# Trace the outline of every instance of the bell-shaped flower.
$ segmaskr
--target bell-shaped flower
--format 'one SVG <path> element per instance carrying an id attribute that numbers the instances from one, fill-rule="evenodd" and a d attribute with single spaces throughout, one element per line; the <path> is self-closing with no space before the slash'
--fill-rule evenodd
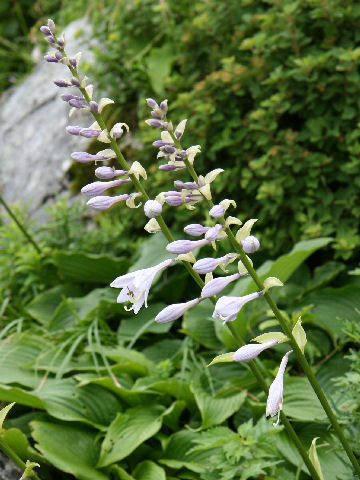
<path id="1" fill-rule="evenodd" d="M 278 344 L 278 340 L 272 340 L 267 342 L 261 343 L 248 344 L 241 347 L 234 353 L 233 358 L 234 361 L 242 362 L 242 361 L 246 362 L 251 360 L 258 356 L 261 352 Z"/>
<path id="2" fill-rule="evenodd" d="M 156 323 L 168 323 L 177 319 L 181 317 L 186 311 L 194 306 L 199 303 L 202 299 L 197 298 L 190 301 L 183 303 L 173 304 L 168 306 L 161 311 L 159 313 L 155 318 Z"/>
<path id="3" fill-rule="evenodd" d="M 278 425 L 280 416 L 280 411 L 282 410 L 283 402 L 283 376 L 285 371 L 289 355 L 293 352 L 290 349 L 284 356 L 280 364 L 279 369 L 276 376 L 269 389 L 266 408 L 266 416 L 274 416 L 278 414 L 277 422 L 273 424 L 274 426 Z"/>
<path id="4" fill-rule="evenodd" d="M 209 281 L 203 288 L 201 292 L 201 297 L 204 298 L 210 297 L 216 295 L 226 287 L 230 283 L 238 279 L 244 275 L 244 274 L 237 273 L 229 276 L 219 277 Z"/>
<path id="5" fill-rule="evenodd" d="M 169 266 L 175 262 L 175 259 L 168 259 L 152 267 L 131 272 L 116 278 L 110 285 L 112 288 L 123 288 L 117 298 L 118 303 L 130 302 L 134 305 L 129 309 L 134 311 L 136 315 L 144 303 L 147 308 L 147 298 L 153 281 L 156 274 Z"/>
<path id="6" fill-rule="evenodd" d="M 263 294 L 262 290 L 241 297 L 233 296 L 222 296 L 217 302 L 213 314 L 213 318 L 219 318 L 223 320 L 223 324 L 230 321 L 234 321 L 242 308 L 246 303 L 257 298 Z"/>

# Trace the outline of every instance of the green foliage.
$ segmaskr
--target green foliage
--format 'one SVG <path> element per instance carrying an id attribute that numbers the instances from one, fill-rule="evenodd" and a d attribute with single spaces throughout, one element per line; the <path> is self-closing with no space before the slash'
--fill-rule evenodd
<path id="1" fill-rule="evenodd" d="M 360 7 L 355 0 L 346 3 L 303 0 L 288 0 L 281 2 L 260 2 L 250 0 L 239 4 L 238 0 L 197 2 L 173 0 L 158 4 L 148 0 L 126 2 L 109 0 L 101 10 L 94 9 L 90 15 L 101 44 L 94 72 L 98 82 L 121 106 L 118 116 L 130 118 L 130 124 L 146 146 L 155 134 L 143 124 L 147 114 L 144 99 L 152 94 L 157 97 L 168 96 L 173 122 L 188 116 L 191 129 L 185 138 L 186 146 L 201 143 L 203 153 L 197 157 L 199 171 L 207 171 L 220 164 L 226 171 L 214 187 L 219 197 L 233 198 L 238 201 L 240 218 L 257 217 L 262 226 L 261 243 L 272 255 L 285 250 L 301 239 L 334 235 L 335 257 L 350 259 L 359 240 L 359 131 L 356 99 L 359 95 L 359 35 Z M 154 171 L 155 150 L 145 146 L 142 151 L 127 151 L 128 156 L 139 159 Z M 156 176 L 155 191 L 166 189 L 163 173 Z M 184 216 L 179 214 L 176 221 L 181 229 Z"/>

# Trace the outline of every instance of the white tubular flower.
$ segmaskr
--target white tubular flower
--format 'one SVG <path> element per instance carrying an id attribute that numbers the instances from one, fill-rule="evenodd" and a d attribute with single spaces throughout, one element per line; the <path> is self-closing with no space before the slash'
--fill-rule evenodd
<path id="1" fill-rule="evenodd" d="M 118 303 L 130 302 L 134 305 L 128 310 L 133 310 L 136 315 L 144 303 L 147 308 L 147 298 L 153 281 L 156 274 L 169 266 L 175 262 L 175 259 L 168 259 L 152 267 L 131 272 L 116 278 L 110 285 L 112 288 L 123 288 L 117 298 Z"/>
<path id="2" fill-rule="evenodd" d="M 269 389 L 269 391 L 266 408 L 266 416 L 274 416 L 278 414 L 277 422 L 272 425 L 277 426 L 279 422 L 280 416 L 280 411 L 282 410 L 283 402 L 283 376 L 285 371 L 289 355 L 294 351 L 290 350 L 283 357 L 277 374 Z"/>
<path id="3" fill-rule="evenodd" d="M 217 266 L 222 265 L 226 265 L 233 261 L 238 255 L 234 253 L 230 253 L 222 257 L 216 258 L 204 258 L 199 260 L 195 263 L 193 267 L 196 272 L 200 274 L 204 274 L 212 272 Z"/>
<path id="4" fill-rule="evenodd" d="M 91 198 L 91 199 L 87 201 L 87 205 L 97 210 L 104 210 L 109 208 L 116 203 L 121 201 L 128 200 L 130 196 L 131 195 L 125 194 L 121 195 L 113 196 L 95 196 Z"/>
<path id="5" fill-rule="evenodd" d="M 229 276 L 218 277 L 209 281 L 203 288 L 201 292 L 201 298 L 207 298 L 216 295 L 226 287 L 230 283 L 238 279 L 244 275 L 244 274 L 237 273 Z"/>
<path id="6" fill-rule="evenodd" d="M 210 227 L 206 227 L 200 224 L 189 224 L 184 228 L 184 232 L 192 236 L 200 236 L 207 232 L 209 228 Z"/>
<path id="7" fill-rule="evenodd" d="M 81 190 L 82 193 L 89 196 L 93 196 L 100 195 L 108 189 L 111 188 L 115 187 L 120 186 L 125 183 L 127 183 L 131 181 L 130 179 L 120 179 L 118 180 L 114 180 L 106 182 L 96 181 L 91 183 L 84 186 Z"/>
<path id="8" fill-rule="evenodd" d="M 218 239 L 219 234 L 221 231 L 223 227 L 221 224 L 218 224 L 213 227 L 210 227 L 205 234 L 205 238 L 210 241 L 214 241 Z"/>
<path id="9" fill-rule="evenodd" d="M 200 247 L 210 243 L 207 239 L 202 239 L 200 240 L 193 241 L 189 240 L 180 240 L 174 241 L 168 244 L 166 248 L 167 251 L 174 254 L 186 254 L 198 247 Z"/>
<path id="10" fill-rule="evenodd" d="M 183 303 L 174 304 L 166 307 L 166 308 L 159 312 L 155 319 L 156 323 L 168 323 L 173 321 L 177 319 L 183 315 L 186 311 L 194 306 L 199 303 L 202 299 L 197 298 L 190 301 Z"/>
<path id="11" fill-rule="evenodd" d="M 153 218 L 161 214 L 162 210 L 162 205 L 156 200 L 147 200 L 144 205 L 144 209 L 145 215 L 149 218 Z"/>
<path id="12" fill-rule="evenodd" d="M 233 356 L 234 361 L 242 362 L 246 362 L 251 360 L 258 356 L 261 352 L 278 344 L 278 340 L 273 340 L 264 343 L 248 344 L 243 346 L 236 351 Z"/>
<path id="13" fill-rule="evenodd" d="M 216 304 L 213 314 L 213 318 L 220 318 L 224 324 L 230 321 L 234 321 L 242 308 L 246 303 L 257 298 L 262 295 L 263 291 L 259 291 L 241 297 L 233 296 L 224 296 L 219 299 Z"/>
<path id="14" fill-rule="evenodd" d="M 260 243 L 258 239 L 254 236 L 250 235 L 251 236 L 247 236 L 244 240 L 241 241 L 242 247 L 245 253 L 249 253 L 247 254 L 253 253 L 259 249 L 260 245 Z"/>

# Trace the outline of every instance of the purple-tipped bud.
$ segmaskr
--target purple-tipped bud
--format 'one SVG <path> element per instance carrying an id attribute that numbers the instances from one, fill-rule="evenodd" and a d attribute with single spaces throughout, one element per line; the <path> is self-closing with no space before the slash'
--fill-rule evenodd
<path id="1" fill-rule="evenodd" d="M 80 86 L 80 82 L 79 81 L 76 77 L 72 77 L 71 80 L 71 84 L 74 86 L 78 87 Z"/>
<path id="2" fill-rule="evenodd" d="M 122 127 L 118 125 L 117 125 L 113 127 L 112 132 L 112 137 L 116 139 L 121 138 L 124 132 Z"/>
<path id="3" fill-rule="evenodd" d="M 44 58 L 47 62 L 52 63 L 57 63 L 58 61 L 58 59 L 53 55 L 48 54 L 44 56 Z"/>
<path id="4" fill-rule="evenodd" d="M 72 159 L 81 163 L 86 163 L 94 161 L 102 161 L 107 159 L 108 158 L 102 155 L 91 154 L 87 152 L 74 152 L 70 155 Z"/>
<path id="5" fill-rule="evenodd" d="M 175 188 L 180 189 L 192 190 L 199 189 L 200 187 L 197 183 L 193 182 L 183 182 L 179 180 L 175 180 L 174 183 Z"/>
<path id="6" fill-rule="evenodd" d="M 229 254 L 222 257 L 216 258 L 210 258 L 212 257 L 204 258 L 199 260 L 193 265 L 193 269 L 198 273 L 200 274 L 204 274 L 212 272 L 216 267 L 222 264 L 226 264 L 231 258 L 231 253 L 229 256 Z"/>
<path id="7" fill-rule="evenodd" d="M 176 148 L 170 145 L 166 145 L 162 147 L 161 146 L 160 150 L 165 153 L 170 154 L 174 153 L 176 150 Z"/>
<path id="8" fill-rule="evenodd" d="M 40 27 L 40 31 L 44 34 L 47 35 L 51 35 L 51 33 L 52 33 L 48 27 L 48 26 L 43 25 L 43 26 Z"/>
<path id="9" fill-rule="evenodd" d="M 174 254 L 185 254 L 189 253 L 195 249 L 195 248 L 203 246 L 209 243 L 206 239 L 202 239 L 200 240 L 195 241 L 187 240 L 179 240 L 169 243 L 166 248 L 167 251 Z"/>
<path id="10" fill-rule="evenodd" d="M 81 101 L 74 99 L 70 99 L 68 103 L 73 107 L 79 109 L 81 109 L 85 107 L 84 103 Z"/>
<path id="11" fill-rule="evenodd" d="M 115 169 L 112 167 L 104 166 L 102 166 L 95 169 L 95 175 L 97 178 L 105 180 L 106 179 L 110 179 L 114 177 L 115 175 Z"/>
<path id="12" fill-rule="evenodd" d="M 61 79 L 59 80 L 54 80 L 54 84 L 59 87 L 67 87 L 71 86 L 71 83 L 66 80 L 61 80 Z"/>
<path id="13" fill-rule="evenodd" d="M 149 218 L 153 218 L 161 214 L 162 210 L 162 204 L 155 200 L 147 200 L 144 205 L 144 209 L 145 215 Z"/>
<path id="14" fill-rule="evenodd" d="M 210 227 L 206 227 L 200 224 L 189 224 L 184 228 L 184 232 L 192 236 L 200 236 L 207 232 L 207 231 L 209 228 Z"/>
<path id="15" fill-rule="evenodd" d="M 96 113 L 98 113 L 98 103 L 94 101 L 90 101 L 89 105 L 91 110 Z"/>
<path id="16" fill-rule="evenodd" d="M 244 305 L 250 301 L 256 299 L 264 293 L 262 291 L 258 291 L 241 297 L 231 296 L 222 296 L 217 302 L 213 314 L 213 318 L 220 318 L 224 323 L 235 320 L 238 314 Z"/>
<path id="17" fill-rule="evenodd" d="M 168 164 L 164 164 L 159 166 L 159 170 L 164 171 L 170 171 L 177 170 L 185 168 L 185 165 L 181 166 L 180 165 Z"/>
<path id="18" fill-rule="evenodd" d="M 168 100 L 167 99 L 163 100 L 160 104 L 160 109 L 165 112 L 165 114 L 167 113 L 168 109 Z"/>
<path id="19" fill-rule="evenodd" d="M 91 138 L 98 137 L 101 132 L 98 130 L 93 129 L 89 128 L 84 128 L 80 131 L 80 135 L 86 138 Z"/>
<path id="20" fill-rule="evenodd" d="M 184 203 L 185 201 L 182 197 L 180 192 L 174 191 L 167 191 L 169 192 L 165 192 L 164 197 L 165 197 L 165 201 L 168 205 L 173 206 L 178 206 Z"/>
<path id="21" fill-rule="evenodd" d="M 92 197 L 89 201 L 88 199 L 87 205 L 97 210 L 104 210 L 109 208 L 116 203 L 122 201 L 126 200 L 130 198 L 130 195 L 126 194 L 122 194 L 124 195 L 112 196 L 114 197 L 106 196 L 98 196 Z"/>
<path id="22" fill-rule="evenodd" d="M 70 61 L 70 65 L 74 68 L 76 69 L 77 67 L 77 62 L 76 58 L 70 58 L 69 61 Z"/>
<path id="23" fill-rule="evenodd" d="M 161 121 L 156 119 L 148 119 L 144 122 L 147 123 L 149 126 L 154 127 L 162 127 L 164 123 L 164 122 Z"/>
<path id="24" fill-rule="evenodd" d="M 147 98 L 146 101 L 149 107 L 154 109 L 155 108 L 159 108 L 159 106 L 155 100 L 151 98 Z"/>
<path id="25" fill-rule="evenodd" d="M 208 282 L 203 288 L 201 293 L 201 297 L 204 298 L 211 297 L 218 294 L 220 292 L 230 283 L 238 279 L 244 275 L 244 274 L 237 273 L 229 276 L 222 277 L 218 277 Z"/>
<path id="26" fill-rule="evenodd" d="M 155 318 L 156 323 L 168 323 L 173 321 L 179 318 L 189 309 L 198 304 L 202 300 L 198 298 L 187 302 L 170 305 L 161 311 L 159 313 Z"/>
<path id="27" fill-rule="evenodd" d="M 58 60 L 62 60 L 60 59 L 64 58 L 62 53 L 59 51 L 58 50 L 55 54 L 55 55 Z"/>
<path id="28" fill-rule="evenodd" d="M 242 241 L 241 242 L 244 252 L 249 254 L 252 253 L 253 253 L 259 249 L 260 245 L 260 243 L 258 239 L 254 236 L 251 235 L 247 237 Z"/>
<path id="29" fill-rule="evenodd" d="M 67 132 L 72 135 L 79 135 L 81 130 L 84 128 L 80 126 L 67 126 L 66 129 Z"/>
<path id="30" fill-rule="evenodd" d="M 52 19 L 48 19 L 47 25 L 49 29 L 52 34 L 55 34 L 55 24 L 53 20 Z"/>
<path id="31" fill-rule="evenodd" d="M 210 241 L 215 241 L 223 227 L 221 224 L 217 224 L 217 225 L 208 229 L 205 235 L 205 238 Z"/>
<path id="32" fill-rule="evenodd" d="M 108 189 L 111 188 L 119 186 L 125 183 L 127 183 L 131 181 L 130 179 L 118 179 L 120 180 L 115 180 L 107 182 L 103 182 L 97 181 L 84 186 L 81 190 L 82 193 L 87 195 L 89 196 L 93 196 L 100 195 Z"/>
<path id="33" fill-rule="evenodd" d="M 156 119 L 161 120 L 163 116 L 163 112 L 162 114 L 160 114 L 156 111 L 154 110 L 153 109 L 150 113 L 152 117 L 152 118 Z"/>
<path id="34" fill-rule="evenodd" d="M 216 218 L 220 218 L 224 215 L 225 211 L 225 209 L 219 204 L 220 205 L 215 205 L 210 209 L 209 214 L 211 217 Z"/>
<path id="35" fill-rule="evenodd" d="M 51 35 L 50 34 L 47 38 L 46 36 L 46 41 L 47 39 L 48 43 L 53 44 L 57 43 L 56 42 L 55 38 Z"/>
<path id="36" fill-rule="evenodd" d="M 58 38 L 57 42 L 59 47 L 62 48 L 63 48 L 65 44 L 65 39 L 63 37 L 59 37 L 61 38 Z"/>
<path id="37" fill-rule="evenodd" d="M 278 340 L 274 340 L 259 344 L 248 344 L 243 346 L 236 351 L 233 356 L 233 360 L 239 362 L 247 362 L 257 357 L 261 352 L 278 344 Z"/>
<path id="38" fill-rule="evenodd" d="M 161 140 L 157 140 L 155 141 L 154 141 L 152 145 L 156 147 L 162 147 L 166 145 L 168 145 L 168 143 Z"/>
<path id="39" fill-rule="evenodd" d="M 71 100 L 85 101 L 85 98 L 83 97 L 78 96 L 70 94 L 63 94 L 59 96 L 63 101 L 68 102 Z"/>

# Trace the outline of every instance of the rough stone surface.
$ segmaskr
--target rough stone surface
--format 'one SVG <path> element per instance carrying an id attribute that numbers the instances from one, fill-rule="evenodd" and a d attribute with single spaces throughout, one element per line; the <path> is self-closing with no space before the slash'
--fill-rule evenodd
<path id="1" fill-rule="evenodd" d="M 23 472 L 21 472 L 19 468 L 6 456 L 1 452 L 0 453 L 0 480 L 18 480 L 21 476 Z"/>
<path id="2" fill-rule="evenodd" d="M 0 112 L 0 141 L 1 149 L 0 172 L 0 190 L 5 200 L 10 203 L 17 202 L 28 204 L 30 214 L 34 214 L 48 199 L 65 190 L 67 186 L 66 172 L 71 163 L 70 155 L 72 151 L 85 150 L 89 139 L 70 135 L 64 130 L 68 124 L 89 126 L 93 121 L 89 114 L 84 112 L 68 117 L 69 106 L 59 98 L 61 93 L 78 93 L 70 88 L 58 88 L 53 84 L 53 79 L 69 78 L 68 69 L 60 64 L 48 63 L 41 58 L 33 73 L 26 78 L 21 84 L 4 93 L 1 99 Z M 82 19 L 71 23 L 65 30 L 66 51 L 71 56 L 80 50 L 86 52 L 86 61 L 90 61 L 89 46 L 91 36 L 90 27 L 86 20 Z M 77 38 L 79 31 L 84 33 Z"/>

